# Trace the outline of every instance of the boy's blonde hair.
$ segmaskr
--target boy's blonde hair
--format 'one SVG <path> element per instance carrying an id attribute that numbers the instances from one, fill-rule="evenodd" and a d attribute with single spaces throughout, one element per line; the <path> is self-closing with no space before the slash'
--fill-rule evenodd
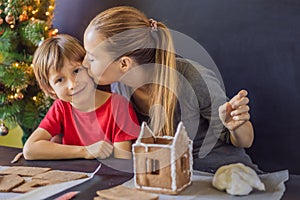
<path id="1" fill-rule="evenodd" d="M 83 47 L 79 41 L 75 38 L 69 35 L 60 34 L 53 37 L 45 39 L 41 44 L 36 50 L 33 57 L 33 67 L 35 76 L 40 87 L 48 97 L 49 96 L 54 99 L 57 99 L 56 95 L 52 93 L 52 89 L 49 82 L 49 72 L 52 67 L 57 71 L 60 71 L 64 65 L 65 61 L 67 60 L 72 63 L 82 63 L 85 56 L 85 51 Z"/>

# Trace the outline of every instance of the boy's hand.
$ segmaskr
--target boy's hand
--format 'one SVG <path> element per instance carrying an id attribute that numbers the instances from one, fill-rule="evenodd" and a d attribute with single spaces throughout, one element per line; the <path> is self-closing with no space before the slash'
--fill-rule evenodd
<path id="1" fill-rule="evenodd" d="M 247 94 L 248 94 L 246 90 L 242 90 L 228 102 L 224 103 L 223 105 L 219 107 L 219 116 L 224 125 L 231 131 L 233 131 L 242 125 L 246 122 L 249 121 L 250 117 L 249 111 L 250 109 L 248 105 L 249 101 Z"/>
<path id="2" fill-rule="evenodd" d="M 85 147 L 86 151 L 86 154 L 85 159 L 92 159 L 97 158 L 104 159 L 109 157 L 112 153 L 113 149 L 113 145 L 105 141 L 100 141 Z"/>
<path id="3" fill-rule="evenodd" d="M 55 143 L 62 144 L 62 135 L 60 134 L 58 135 L 57 135 L 53 137 L 52 137 L 50 141 Z"/>

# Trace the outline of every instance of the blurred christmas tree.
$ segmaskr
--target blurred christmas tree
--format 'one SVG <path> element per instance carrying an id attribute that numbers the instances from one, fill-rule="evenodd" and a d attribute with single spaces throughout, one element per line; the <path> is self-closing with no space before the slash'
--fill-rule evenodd
<path id="1" fill-rule="evenodd" d="M 37 126 L 46 113 L 52 102 L 49 98 L 45 97 L 35 80 L 32 67 L 32 56 L 36 48 L 41 41 L 56 34 L 57 30 L 52 28 L 52 22 L 54 7 L 54 0 L 0 0 L 0 107 L 0 134 L 3 135 L 7 134 L 9 129 L 19 125 L 23 130 L 23 143 Z"/>

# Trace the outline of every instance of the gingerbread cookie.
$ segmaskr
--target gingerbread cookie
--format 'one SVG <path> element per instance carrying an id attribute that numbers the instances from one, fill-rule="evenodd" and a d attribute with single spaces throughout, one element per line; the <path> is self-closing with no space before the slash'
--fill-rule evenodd
<path id="1" fill-rule="evenodd" d="M 24 182 L 25 180 L 21 177 L 15 174 L 10 174 L 12 175 L 8 175 L 2 176 L 0 178 L 0 192 L 7 192 L 11 191 L 14 187 L 18 186 Z"/>
<path id="2" fill-rule="evenodd" d="M 98 199 L 104 198 L 102 199 L 117 200 L 123 200 L 127 199 L 136 200 L 156 200 L 158 199 L 158 195 L 145 192 L 130 188 L 120 185 L 109 189 L 101 190 L 97 191 L 97 196 L 98 194 L 100 198 Z M 96 200 L 99 197 L 95 197 Z"/>
<path id="3" fill-rule="evenodd" d="M 80 179 L 89 177 L 86 175 L 88 174 L 73 172 L 69 172 L 63 171 L 54 170 L 39 174 L 31 178 L 34 180 L 48 180 L 52 183 L 54 183 L 65 182 Z"/>
<path id="4" fill-rule="evenodd" d="M 39 187 L 44 186 L 49 184 L 51 183 L 47 180 L 32 180 L 28 182 L 26 182 L 20 186 L 13 189 L 12 192 L 23 193 L 25 193 L 38 188 Z"/>
<path id="5" fill-rule="evenodd" d="M 51 168 L 34 167 L 18 166 L 12 166 L 0 171 L 0 175 L 16 174 L 17 175 L 29 177 L 34 176 L 41 173 L 51 170 Z"/>

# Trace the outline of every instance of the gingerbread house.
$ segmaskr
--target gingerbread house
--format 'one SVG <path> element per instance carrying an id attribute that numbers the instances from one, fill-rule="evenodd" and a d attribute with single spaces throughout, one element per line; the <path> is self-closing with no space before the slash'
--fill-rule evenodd
<path id="1" fill-rule="evenodd" d="M 179 123 L 174 137 L 170 136 L 164 136 L 156 137 L 144 121 L 141 128 L 141 132 L 136 142 L 133 146 L 134 172 L 134 179 L 135 187 L 142 190 L 147 190 L 153 192 L 169 194 L 177 194 L 189 185 L 191 184 L 192 170 L 192 140 L 190 140 L 182 122 Z"/>

